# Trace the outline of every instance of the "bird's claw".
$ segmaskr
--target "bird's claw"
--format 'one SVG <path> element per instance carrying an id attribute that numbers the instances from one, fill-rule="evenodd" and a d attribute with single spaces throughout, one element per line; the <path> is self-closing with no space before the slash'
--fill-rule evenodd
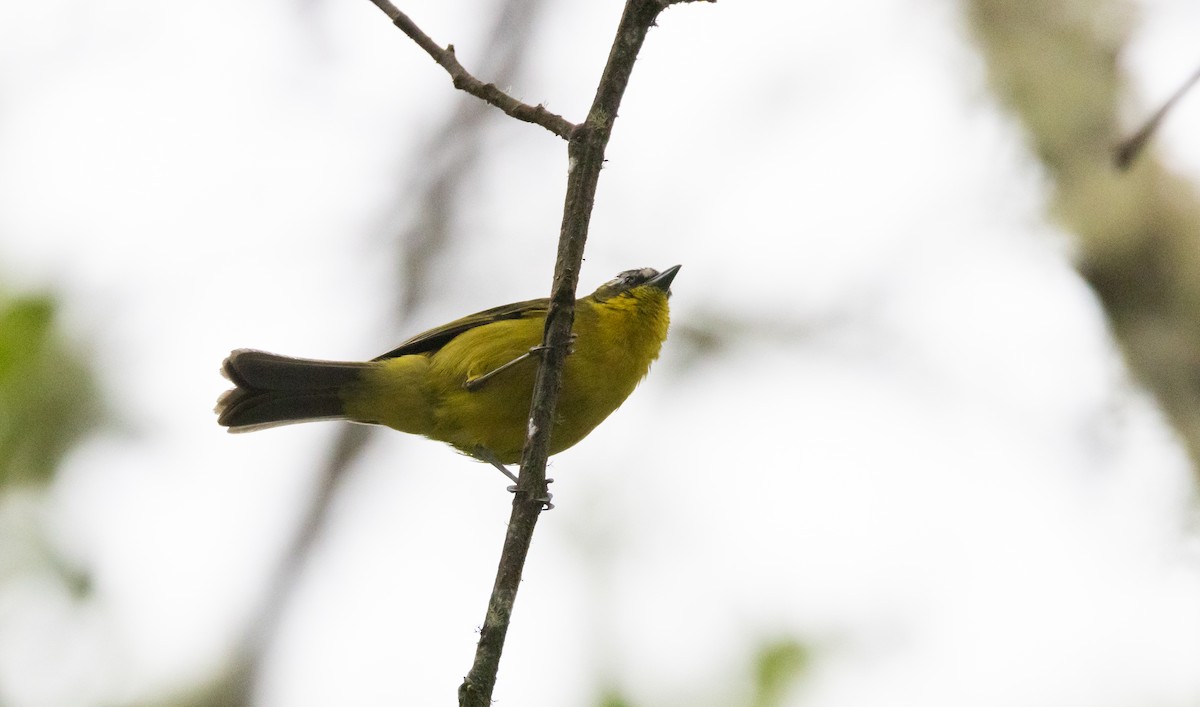
<path id="1" fill-rule="evenodd" d="M 579 335 L 574 332 L 570 332 L 566 347 L 566 351 L 568 355 L 575 353 L 575 344 Z M 539 355 L 548 350 L 548 345 L 540 344 L 531 348 L 528 353 L 535 355 Z"/>
<path id="2" fill-rule="evenodd" d="M 535 499 L 543 504 L 543 511 L 547 511 L 551 510 L 555 507 L 552 502 L 553 494 L 548 492 L 544 498 Z M 517 490 L 517 484 L 507 486 L 507 491 L 515 494 Z M 554 479 L 552 478 L 546 479 L 546 484 L 553 483 Z"/>

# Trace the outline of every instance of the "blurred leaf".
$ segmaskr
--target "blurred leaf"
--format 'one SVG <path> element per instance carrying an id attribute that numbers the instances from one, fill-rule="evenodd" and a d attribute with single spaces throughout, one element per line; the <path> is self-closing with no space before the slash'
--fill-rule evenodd
<path id="1" fill-rule="evenodd" d="M 632 707 L 632 703 L 625 699 L 625 697 L 613 691 L 610 691 L 605 693 L 597 703 L 597 707 Z"/>
<path id="2" fill-rule="evenodd" d="M 752 657 L 752 691 L 748 697 L 741 682 L 735 690 L 734 685 L 710 684 L 702 687 L 712 697 L 703 704 L 744 705 L 751 707 L 778 707 L 786 703 L 792 689 L 805 675 L 812 662 L 813 654 L 811 647 L 793 639 L 778 639 L 764 642 Z M 612 687 L 602 691 L 595 703 L 598 707 L 631 707 L 635 703 Z M 668 704 L 695 704 L 695 698 L 686 699 L 677 697 Z"/>
<path id="3" fill-rule="evenodd" d="M 790 688 L 804 673 L 811 663 L 812 654 L 808 647 L 794 640 L 787 639 L 767 643 L 759 652 L 755 666 L 755 696 L 751 704 L 757 707 L 774 707 L 782 704 Z"/>
<path id="4" fill-rule="evenodd" d="M 99 421 L 100 405 L 94 380 L 85 359 L 68 345 L 55 325 L 55 302 L 50 296 L 40 295 L 12 299 L 0 298 L 0 488 L 20 484 L 43 484 L 50 479 L 64 454 Z"/>

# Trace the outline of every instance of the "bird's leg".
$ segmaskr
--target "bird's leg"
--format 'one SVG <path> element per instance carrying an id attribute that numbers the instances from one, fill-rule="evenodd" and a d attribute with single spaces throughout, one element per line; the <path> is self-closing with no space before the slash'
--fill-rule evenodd
<path id="1" fill-rule="evenodd" d="M 489 463 L 514 482 L 513 485 L 508 486 L 507 489 L 510 493 L 515 493 L 517 489 L 516 485 L 519 481 L 518 477 L 511 472 L 499 459 L 491 450 L 481 446 L 477 446 L 474 451 L 473 456 L 482 461 Z M 536 499 L 543 503 L 543 510 L 550 510 L 554 508 L 552 501 L 553 494 L 547 492 L 546 498 Z M 555 481 L 551 478 L 547 478 L 545 483 L 549 484 Z"/>
<path id="2" fill-rule="evenodd" d="M 494 369 L 476 377 L 466 379 L 463 384 L 463 387 L 470 392 L 474 392 L 482 388 L 485 383 L 493 377 L 525 360 L 530 359 L 540 347 L 533 347 L 535 348 Z"/>
<path id="3" fill-rule="evenodd" d="M 511 472 L 499 459 L 491 450 L 481 446 L 477 446 L 472 455 L 482 461 L 489 463 L 511 480 L 514 484 L 518 482 L 518 477 Z M 515 489 L 515 486 L 511 488 Z"/>
<path id="4" fill-rule="evenodd" d="M 466 379 L 463 384 L 464 388 L 470 392 L 474 392 L 482 388 L 485 383 L 500 373 L 514 366 L 523 361 L 542 354 L 547 347 L 539 344 L 523 354 L 500 366 L 476 377 Z M 567 354 L 571 354 L 574 350 L 573 346 L 576 339 L 576 334 L 572 333 L 569 340 Z"/>

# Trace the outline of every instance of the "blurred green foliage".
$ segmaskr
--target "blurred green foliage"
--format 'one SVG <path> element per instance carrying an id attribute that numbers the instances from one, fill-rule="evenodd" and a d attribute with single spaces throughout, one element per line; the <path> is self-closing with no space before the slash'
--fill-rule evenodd
<path id="1" fill-rule="evenodd" d="M 761 647 L 755 661 L 755 697 L 751 704 L 755 707 L 775 707 L 784 703 L 789 691 L 806 672 L 811 663 L 812 651 L 808 646 L 794 640 L 786 639 L 767 643 Z"/>
<path id="2" fill-rule="evenodd" d="M 794 702 L 792 691 L 807 675 L 812 664 L 813 650 L 811 646 L 790 638 L 766 640 L 758 646 L 751 659 L 751 692 L 737 697 L 727 696 L 728 685 L 712 684 L 710 692 L 712 698 L 704 702 L 705 705 L 724 705 L 742 707 L 776 707 Z M 610 688 L 603 691 L 595 703 L 599 707 L 634 707 L 634 703 L 616 689 Z M 694 704 L 694 700 L 677 700 L 670 704 Z"/>
<path id="3" fill-rule="evenodd" d="M 607 693 L 602 696 L 598 702 L 598 707 L 632 707 L 632 704 L 619 695 L 612 693 Z"/>
<path id="4" fill-rule="evenodd" d="M 98 390 L 84 354 L 69 344 L 56 325 L 56 302 L 48 295 L 9 297 L 0 294 L 0 489 L 19 485 L 43 485 L 51 478 L 65 453 L 99 422 L 101 412 Z"/>

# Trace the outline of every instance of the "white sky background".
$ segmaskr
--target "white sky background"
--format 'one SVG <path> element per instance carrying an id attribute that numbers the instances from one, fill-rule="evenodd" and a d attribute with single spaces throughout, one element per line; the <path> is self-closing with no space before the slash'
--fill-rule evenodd
<path id="1" fill-rule="evenodd" d="M 649 38 L 621 112 L 599 191 L 581 289 L 588 290 L 625 268 L 683 263 L 672 304 L 677 324 L 713 311 L 787 323 L 787 336 L 749 339 L 699 361 L 674 339 L 642 389 L 586 441 L 551 461 L 558 507 L 540 522 L 495 695 L 502 705 L 588 705 L 603 682 L 614 681 L 640 705 L 727 705 L 749 678 L 750 654 L 763 640 L 796 636 L 826 649 L 790 703 L 826 707 L 878 705 L 1196 705 L 1200 693 L 1200 574 L 1191 527 L 1190 472 L 1173 435 L 1121 367 L 1094 297 L 1070 268 L 1069 240 L 1043 219 L 1043 183 L 1012 124 L 995 109 L 951 3 L 810 3 L 726 1 L 668 9 Z M 216 369 L 229 349 L 247 346 L 312 357 L 367 358 L 444 319 L 548 291 L 566 167 L 564 146 L 540 128 L 501 121 L 488 134 L 486 166 L 457 220 L 470 239 L 438 261 L 432 303 L 401 330 L 392 323 L 390 222 L 424 141 L 459 100 L 444 73 L 367 2 L 8 2 L 0 7 L 0 280 L 13 289 L 57 288 L 66 298 L 66 322 L 93 353 L 121 425 L 71 456 L 46 518 L 65 551 L 94 573 L 96 600 L 80 608 L 33 579 L 0 590 L 0 700 L 18 706 L 101 704 L 152 696 L 216 670 L 271 572 L 336 428 L 327 423 L 232 437 L 217 428 L 210 409 L 224 385 Z M 344 492 L 267 663 L 262 705 L 448 704 L 469 666 L 510 507 L 501 478 L 440 445 L 394 433 L 375 445 Z M 537 33 L 535 58 L 512 92 L 576 119 L 587 109 L 621 3 L 555 3 Z M 1143 97 L 1129 115 L 1143 116 L 1195 69 L 1200 7 L 1185 0 L 1141 4 L 1142 25 L 1125 59 Z M 474 69 L 489 15 L 470 2 L 403 4 L 427 32 Z M 1192 95 L 1166 123 L 1156 145 L 1170 165 L 1200 179 L 1200 96 Z"/>

